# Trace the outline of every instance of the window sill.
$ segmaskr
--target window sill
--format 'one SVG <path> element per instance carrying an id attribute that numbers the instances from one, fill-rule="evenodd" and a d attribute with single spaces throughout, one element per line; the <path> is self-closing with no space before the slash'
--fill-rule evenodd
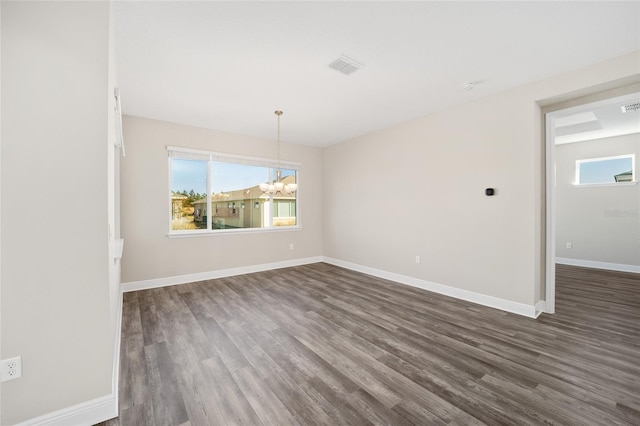
<path id="1" fill-rule="evenodd" d="M 613 187 L 626 186 L 630 186 L 637 185 L 638 181 L 633 181 L 631 182 L 622 182 L 612 183 L 590 184 L 582 184 L 574 183 L 573 186 L 578 187 Z"/>
<path id="2" fill-rule="evenodd" d="M 302 230 L 302 226 L 289 226 L 287 227 L 257 228 L 231 229 L 215 230 L 211 231 L 207 230 L 187 231 L 179 232 L 172 232 L 166 235 L 169 238 L 208 237 L 210 236 L 227 235 L 255 234 L 294 231 L 298 231 Z"/>

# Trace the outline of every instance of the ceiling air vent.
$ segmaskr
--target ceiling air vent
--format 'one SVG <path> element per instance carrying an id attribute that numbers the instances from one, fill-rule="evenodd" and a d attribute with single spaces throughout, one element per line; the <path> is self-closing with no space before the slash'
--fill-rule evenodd
<path id="1" fill-rule="evenodd" d="M 363 65 L 354 60 L 349 58 L 344 55 L 342 55 L 332 62 L 329 67 L 346 75 L 348 75 L 360 69 Z"/>
<path id="2" fill-rule="evenodd" d="M 629 104 L 622 106 L 621 107 L 622 112 L 624 113 L 632 111 L 636 111 L 640 109 L 640 103 L 631 103 L 633 104 Z"/>

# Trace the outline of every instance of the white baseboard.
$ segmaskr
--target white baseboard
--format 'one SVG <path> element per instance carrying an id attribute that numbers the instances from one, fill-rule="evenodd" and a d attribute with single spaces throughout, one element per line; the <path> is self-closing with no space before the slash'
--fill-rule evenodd
<path id="1" fill-rule="evenodd" d="M 540 314 L 536 312 L 536 306 L 524 304 L 452 287 L 398 274 L 377 269 L 332 258 L 324 257 L 324 262 L 356 271 L 404 284 L 441 294 L 463 300 L 521 315 L 532 318 L 535 318 Z"/>
<path id="2" fill-rule="evenodd" d="M 115 406 L 115 416 L 105 418 L 100 421 L 104 421 L 119 415 L 119 388 L 120 366 L 121 337 L 123 309 L 123 293 L 120 289 L 118 303 L 116 327 L 114 351 L 114 358 L 112 374 L 112 395 L 114 396 Z"/>
<path id="3" fill-rule="evenodd" d="M 90 426 L 119 416 L 119 379 L 121 336 L 121 327 L 123 304 L 122 292 L 120 292 L 117 311 L 116 331 L 115 335 L 114 358 L 112 372 L 112 389 L 111 394 L 58 410 L 17 424 L 16 426 L 56 426 L 85 425 Z"/>
<path id="4" fill-rule="evenodd" d="M 534 306 L 511 301 L 427 281 L 360 265 L 328 257 L 318 256 L 279 262 L 205 272 L 132 282 L 122 283 L 121 287 L 123 292 L 128 292 L 201 281 L 263 271 L 314 263 L 323 262 L 408 285 L 482 305 L 533 318 L 537 317 L 541 311 Z"/>
<path id="5" fill-rule="evenodd" d="M 544 312 L 546 312 L 546 303 L 544 300 L 540 300 L 535 304 L 536 318 L 541 314 Z"/>
<path id="6" fill-rule="evenodd" d="M 322 262 L 323 258 L 320 256 L 312 257 L 255 265 L 233 268 L 190 274 L 168 277 L 123 283 L 121 285 L 122 292 L 128 292 L 140 290 L 194 282 L 227 277 L 245 274 L 265 271 L 314 263 Z"/>
<path id="7" fill-rule="evenodd" d="M 15 426 L 56 426 L 85 425 L 89 426 L 118 416 L 117 406 L 118 407 L 117 395 L 111 394 L 88 401 L 37 417 L 18 424 Z"/>
<path id="8" fill-rule="evenodd" d="M 564 258 L 556 257 L 555 261 L 559 264 L 600 269 L 611 270 L 625 272 L 640 273 L 640 266 L 634 265 L 612 263 L 578 259 Z"/>

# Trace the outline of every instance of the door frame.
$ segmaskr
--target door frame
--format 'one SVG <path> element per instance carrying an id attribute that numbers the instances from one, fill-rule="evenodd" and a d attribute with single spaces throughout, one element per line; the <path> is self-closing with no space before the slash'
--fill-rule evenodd
<path id="1" fill-rule="evenodd" d="M 555 151 L 555 118 L 552 111 L 544 113 L 545 127 L 546 162 L 546 186 L 545 190 L 546 194 L 546 208 L 545 265 L 545 312 L 550 314 L 555 313 L 555 276 L 556 270 L 555 266 L 556 238 L 556 174 Z"/>
<path id="2" fill-rule="evenodd" d="M 545 140 L 545 195 L 544 199 L 546 204 L 545 229 L 545 296 L 544 313 L 555 313 L 556 282 L 555 277 L 556 267 L 555 263 L 556 243 L 556 174 L 555 151 L 555 118 L 559 115 L 570 112 L 575 114 L 615 103 L 623 103 L 632 99 L 636 99 L 640 91 L 640 83 L 609 90 L 547 106 L 542 109 Z"/>

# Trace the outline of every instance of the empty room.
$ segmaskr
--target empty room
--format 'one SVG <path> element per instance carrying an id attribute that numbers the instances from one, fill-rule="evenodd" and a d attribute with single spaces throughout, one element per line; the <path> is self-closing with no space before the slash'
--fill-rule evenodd
<path id="1" fill-rule="evenodd" d="M 639 425 L 640 421 L 640 191 L 636 166 L 640 151 L 640 2 L 276 1 L 4 1 L 0 2 L 0 228 L 0 424 L 5 425 L 531 425 Z"/>

